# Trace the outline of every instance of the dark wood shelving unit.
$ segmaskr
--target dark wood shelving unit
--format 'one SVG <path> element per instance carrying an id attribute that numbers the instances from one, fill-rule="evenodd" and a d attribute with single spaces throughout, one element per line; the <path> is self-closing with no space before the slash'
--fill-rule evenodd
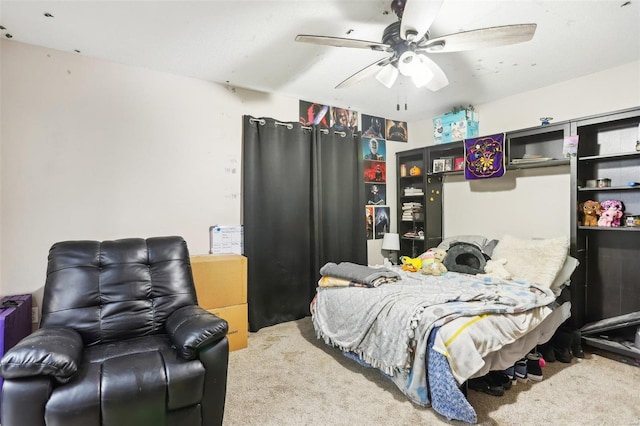
<path id="1" fill-rule="evenodd" d="M 587 200 L 619 200 L 623 202 L 625 214 L 640 214 L 640 185 L 630 186 L 627 182 L 640 182 L 640 152 L 634 151 L 640 130 L 640 107 L 627 110 L 578 119 L 571 122 L 571 133 L 579 136 L 578 153 L 571 163 L 572 201 L 572 216 L 571 241 L 572 255 L 581 261 L 572 278 L 572 316 L 576 325 L 595 324 L 640 311 L 640 227 L 627 227 L 623 218 L 619 227 L 582 226 L 579 204 Z M 640 351 L 632 347 L 623 339 L 634 333 L 629 327 L 622 326 L 617 330 L 611 330 L 602 336 L 586 336 L 583 342 L 594 347 L 628 357 L 640 358 Z M 582 186 L 589 180 L 605 179 L 611 179 L 611 186 L 591 188 Z"/>

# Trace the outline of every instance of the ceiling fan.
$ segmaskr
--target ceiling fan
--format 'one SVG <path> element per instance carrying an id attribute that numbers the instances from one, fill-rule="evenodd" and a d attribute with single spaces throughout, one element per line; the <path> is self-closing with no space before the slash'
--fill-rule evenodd
<path id="1" fill-rule="evenodd" d="M 431 39 L 428 31 L 442 6 L 444 0 L 392 0 L 391 8 L 399 19 L 385 28 L 381 42 L 369 41 L 327 36 L 301 34 L 295 37 L 295 41 L 331 46 L 369 49 L 391 53 L 391 56 L 379 60 L 355 73 L 337 85 L 335 89 L 348 87 L 376 73 L 376 79 L 390 89 L 400 74 L 411 78 L 417 87 L 426 87 L 434 92 L 448 86 L 449 82 L 444 72 L 427 54 L 456 52 L 515 44 L 531 40 L 536 30 L 536 24 L 520 24 L 491 27 L 456 33 Z"/>

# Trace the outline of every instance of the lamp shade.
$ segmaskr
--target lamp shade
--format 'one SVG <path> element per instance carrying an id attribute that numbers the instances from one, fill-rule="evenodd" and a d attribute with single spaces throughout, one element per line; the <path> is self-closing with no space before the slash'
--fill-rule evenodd
<path id="1" fill-rule="evenodd" d="M 377 80 L 388 88 L 391 88 L 395 82 L 398 76 L 399 72 L 397 68 L 392 64 L 390 63 L 381 68 L 381 70 L 377 73 L 376 78 Z"/>
<path id="2" fill-rule="evenodd" d="M 400 250 L 399 234 L 395 233 L 385 233 L 383 237 L 382 248 L 384 250 L 396 250 L 396 251 Z"/>

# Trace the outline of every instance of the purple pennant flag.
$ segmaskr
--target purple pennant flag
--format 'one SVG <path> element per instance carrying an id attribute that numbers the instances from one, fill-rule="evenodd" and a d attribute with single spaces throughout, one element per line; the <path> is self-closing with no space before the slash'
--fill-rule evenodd
<path id="1" fill-rule="evenodd" d="M 504 175 L 505 169 L 504 144 L 505 133 L 468 139 L 464 139 L 465 163 L 465 179 L 470 180 L 500 177 Z"/>

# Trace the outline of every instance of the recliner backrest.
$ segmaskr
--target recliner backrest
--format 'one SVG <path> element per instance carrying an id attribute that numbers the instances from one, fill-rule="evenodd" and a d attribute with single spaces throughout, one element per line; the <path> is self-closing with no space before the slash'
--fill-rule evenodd
<path id="1" fill-rule="evenodd" d="M 67 241 L 54 244 L 50 251 L 43 299 L 41 327 L 71 327 L 79 332 L 87 346 L 141 336 L 163 333 L 165 320 L 175 310 L 186 305 L 198 304 L 196 296 L 186 243 L 181 237 L 157 237 L 146 239 L 125 239 L 110 241 Z"/>

